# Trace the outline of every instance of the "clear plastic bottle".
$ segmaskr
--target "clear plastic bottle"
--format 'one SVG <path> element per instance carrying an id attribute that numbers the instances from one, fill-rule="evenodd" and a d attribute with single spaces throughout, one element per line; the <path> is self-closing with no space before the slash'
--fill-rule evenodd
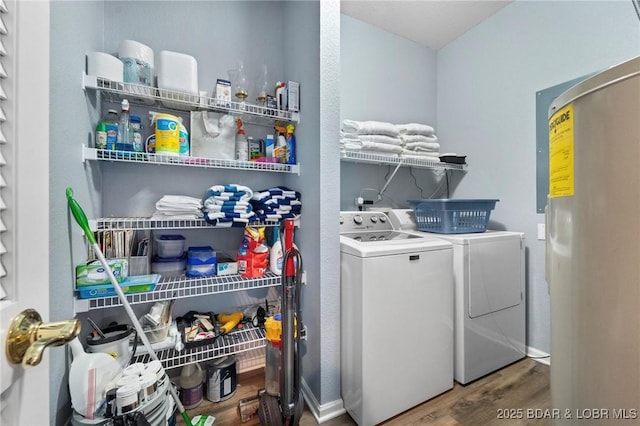
<path id="1" fill-rule="evenodd" d="M 204 393 L 203 391 L 204 373 L 200 365 L 191 358 L 189 363 L 182 368 L 180 376 L 181 399 L 185 409 L 189 409 L 197 407 L 203 400 Z"/>
<path id="2" fill-rule="evenodd" d="M 132 130 L 130 124 L 130 120 L 129 103 L 127 99 L 122 99 L 120 119 L 118 127 L 118 139 L 116 145 L 116 150 L 127 151 L 132 151 L 134 150 Z"/>
<path id="3" fill-rule="evenodd" d="M 95 144 L 95 149 L 105 149 L 112 150 L 116 149 L 118 133 L 119 116 L 117 110 L 110 109 L 104 117 L 98 122 L 96 127 Z"/>
<path id="4" fill-rule="evenodd" d="M 144 142 L 142 132 L 141 118 L 136 115 L 130 115 L 130 127 L 132 132 L 133 146 L 133 150 L 137 152 L 145 152 L 144 146 Z"/>

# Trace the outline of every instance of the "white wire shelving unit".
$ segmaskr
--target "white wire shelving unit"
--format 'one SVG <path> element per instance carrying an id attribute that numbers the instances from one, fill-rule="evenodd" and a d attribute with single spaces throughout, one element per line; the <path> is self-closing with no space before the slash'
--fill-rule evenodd
<path id="1" fill-rule="evenodd" d="M 341 160 L 349 162 L 384 165 L 391 165 L 422 168 L 436 170 L 449 170 L 466 171 L 466 164 L 457 164 L 447 163 L 426 159 L 408 157 L 384 155 L 363 151 L 341 150 Z"/>
<path id="2" fill-rule="evenodd" d="M 111 150 L 91 148 L 83 144 L 82 157 L 83 161 L 102 161 L 160 165 L 179 166 L 205 168 L 228 169 L 258 171 L 300 174 L 300 168 L 298 164 L 289 164 L 245 161 L 233 160 L 215 159 L 202 157 L 184 156 L 176 156 L 161 154 L 153 154 L 138 152 Z"/>
<path id="3" fill-rule="evenodd" d="M 244 278 L 238 274 L 200 278 L 192 278 L 184 276 L 163 278 L 159 281 L 154 290 L 146 292 L 127 294 L 127 300 L 131 305 L 175 299 L 179 299 L 204 296 L 239 291 L 279 286 L 281 282 L 281 277 L 270 272 L 266 272 L 262 278 Z M 123 306 L 118 296 L 103 297 L 86 299 L 75 299 L 75 312 L 81 312 Z"/>
<path id="4" fill-rule="evenodd" d="M 235 115 L 241 117 L 244 122 L 261 125 L 273 125 L 273 123 L 298 123 L 300 119 L 299 113 L 270 108 L 245 102 L 223 101 L 207 96 L 201 96 L 188 93 L 151 87 L 137 84 L 118 82 L 99 77 L 87 75 L 83 73 L 82 86 L 84 90 L 96 91 L 105 101 L 118 102 L 125 98 L 132 102 L 155 106 L 160 108 L 186 111 L 203 110 Z"/>
<path id="5" fill-rule="evenodd" d="M 246 123 L 266 126 L 283 125 L 300 122 L 300 113 L 274 109 L 252 104 L 229 101 L 222 103 L 215 98 L 115 81 L 83 74 L 82 85 L 84 92 L 96 94 L 98 104 L 104 102 L 119 102 L 126 98 L 132 103 L 142 104 L 161 111 L 166 110 L 186 112 L 199 110 L 235 115 Z M 159 301 L 197 297 L 262 288 L 281 286 L 281 277 L 267 271 L 263 277 L 253 279 L 243 278 L 239 274 L 201 278 L 191 278 L 184 276 L 162 278 L 152 291 L 126 295 L 128 302 L 133 305 Z M 82 161 L 121 162 L 160 165 L 243 170 L 300 174 L 299 165 L 214 159 L 201 157 L 177 156 L 97 149 L 82 145 Z M 220 337 L 213 343 L 180 351 L 170 348 L 155 351 L 166 369 L 181 367 L 195 361 L 200 362 L 232 354 L 238 354 L 266 347 L 263 329 L 247 324 L 243 328 Z M 92 231 L 121 229 L 142 230 L 201 229 L 227 229 L 228 227 L 211 225 L 203 219 L 161 219 L 141 217 L 123 217 L 119 218 L 101 218 L 89 221 Z M 75 312 L 82 312 L 123 306 L 118 296 L 87 299 L 74 298 Z M 251 222 L 255 226 L 279 226 L 279 221 Z M 135 356 L 135 362 L 148 362 L 152 359 L 148 353 Z M 300 219 L 296 218 L 296 227 L 300 227 Z"/>
<path id="6" fill-rule="evenodd" d="M 169 349 L 157 350 L 156 354 L 158 358 L 162 363 L 165 369 L 177 368 L 193 362 L 201 362 L 216 358 L 233 354 L 238 354 L 265 347 L 266 341 L 264 332 L 261 328 L 253 326 L 249 324 L 245 324 L 244 328 L 219 337 L 213 343 L 206 345 L 178 351 L 174 349 Z M 151 361 L 150 355 L 146 353 L 134 357 L 134 362 L 140 362 L 147 363 Z"/>
<path id="7" fill-rule="evenodd" d="M 122 217 L 120 218 L 100 218 L 89 221 L 90 229 L 94 232 L 101 230 L 121 230 L 125 229 L 136 230 L 165 230 L 188 229 L 231 229 L 230 227 L 224 226 L 219 226 L 210 224 L 203 219 L 161 219 L 141 217 Z M 253 226 L 266 226 L 271 227 L 280 225 L 280 221 L 268 221 L 260 222 L 256 221 L 249 224 Z M 296 228 L 300 226 L 300 215 L 294 220 Z"/>

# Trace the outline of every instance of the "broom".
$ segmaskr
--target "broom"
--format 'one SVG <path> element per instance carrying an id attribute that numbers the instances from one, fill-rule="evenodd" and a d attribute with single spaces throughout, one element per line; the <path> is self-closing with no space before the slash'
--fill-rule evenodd
<path id="1" fill-rule="evenodd" d="M 69 186 L 66 190 L 66 195 L 68 203 L 68 207 L 77 223 L 82 229 L 90 244 L 104 268 L 129 317 L 137 332 L 139 337 L 149 353 L 152 360 L 159 360 L 148 339 L 141 325 L 131 307 L 125 295 L 115 277 L 111 268 L 106 260 L 102 251 L 96 241 L 94 236 L 89 227 L 88 221 L 83 210 L 73 197 L 73 190 Z M 177 408 L 185 422 L 187 426 L 193 426 L 193 425 L 185 409 L 178 396 L 176 389 L 172 387 L 170 392 L 176 404 Z M 164 373 L 164 367 L 160 364 Z"/>

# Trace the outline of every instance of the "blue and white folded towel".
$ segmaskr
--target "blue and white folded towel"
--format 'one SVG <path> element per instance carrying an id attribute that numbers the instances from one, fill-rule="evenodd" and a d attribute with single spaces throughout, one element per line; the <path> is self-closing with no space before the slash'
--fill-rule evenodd
<path id="1" fill-rule="evenodd" d="M 208 189 L 205 195 L 205 200 L 210 198 L 223 201 L 235 201 L 250 200 L 253 195 L 253 191 L 249 187 L 238 185 L 214 185 Z"/>
<path id="2" fill-rule="evenodd" d="M 223 227 L 230 227 L 232 226 L 243 227 L 248 223 L 255 220 L 255 215 L 250 201 L 254 193 L 249 187 L 238 185 L 215 185 L 208 189 L 202 202 L 202 211 L 204 215 L 204 219 L 210 224 Z"/>
<path id="3" fill-rule="evenodd" d="M 300 215 L 302 206 L 300 193 L 285 187 L 281 186 L 257 192 L 253 195 L 251 202 L 255 214 L 261 220 L 279 220 L 289 218 L 294 218 Z"/>

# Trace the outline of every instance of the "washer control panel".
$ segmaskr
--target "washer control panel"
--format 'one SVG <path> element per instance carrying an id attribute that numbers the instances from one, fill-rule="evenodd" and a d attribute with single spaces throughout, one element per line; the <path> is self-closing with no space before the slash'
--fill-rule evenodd
<path id="1" fill-rule="evenodd" d="M 348 211 L 340 213 L 340 233 L 353 232 L 364 232 L 391 231 L 393 228 L 386 214 L 382 212 L 368 211 Z"/>

